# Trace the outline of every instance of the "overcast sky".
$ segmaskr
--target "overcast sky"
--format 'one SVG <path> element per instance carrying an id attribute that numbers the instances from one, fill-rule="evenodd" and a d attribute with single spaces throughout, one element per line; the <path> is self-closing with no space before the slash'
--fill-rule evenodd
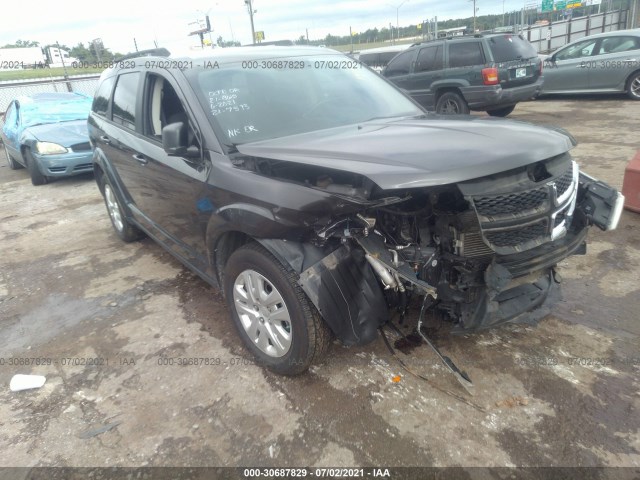
<path id="1" fill-rule="evenodd" d="M 0 45 L 14 42 L 18 39 L 39 41 L 42 45 L 57 42 L 71 46 L 97 38 L 102 38 L 104 45 L 114 52 L 126 53 L 134 51 L 134 37 L 139 49 L 154 48 L 154 41 L 168 48 L 195 43 L 195 37 L 188 38 L 189 24 L 208 11 L 213 29 L 212 37 L 213 41 L 220 35 L 226 40 L 234 39 L 245 44 L 252 40 L 248 12 L 243 0 L 184 0 L 165 2 L 142 0 L 107 0 L 103 2 L 88 2 L 84 0 L 55 0 L 55 2 L 7 0 L 0 22 Z M 396 23 L 396 7 L 403 0 L 253 0 L 254 8 L 257 12 L 254 17 L 256 31 L 265 31 L 266 40 L 297 39 L 308 29 L 310 40 L 323 38 L 329 33 L 336 35 L 348 35 L 350 25 L 356 32 L 376 27 L 381 28 Z M 399 10 L 399 25 L 410 25 L 435 16 L 440 20 L 472 16 L 472 0 L 408 0 Z M 503 0 L 477 0 L 478 15 L 503 12 Z M 523 2 L 530 4 L 532 0 L 505 0 L 506 11 L 522 8 Z"/>

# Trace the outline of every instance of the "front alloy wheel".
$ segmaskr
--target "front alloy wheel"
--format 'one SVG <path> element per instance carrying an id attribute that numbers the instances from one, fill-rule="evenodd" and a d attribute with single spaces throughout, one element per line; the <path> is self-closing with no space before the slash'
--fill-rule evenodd
<path id="1" fill-rule="evenodd" d="M 326 352 L 330 339 L 330 331 L 298 283 L 298 275 L 279 261 L 258 243 L 250 243 L 237 249 L 229 258 L 224 268 L 223 281 L 225 296 L 233 320 L 244 343 L 260 364 L 279 374 L 290 375 L 299 374 L 307 370 L 312 363 L 319 361 Z"/>
<path id="2" fill-rule="evenodd" d="M 241 323 L 250 340 L 254 344 L 265 354 L 276 358 L 284 356 L 290 350 L 292 338 L 291 318 L 287 307 L 281 294 L 271 282 L 261 274 L 249 268 L 240 273 L 234 283 L 233 298 L 235 308 Z"/>

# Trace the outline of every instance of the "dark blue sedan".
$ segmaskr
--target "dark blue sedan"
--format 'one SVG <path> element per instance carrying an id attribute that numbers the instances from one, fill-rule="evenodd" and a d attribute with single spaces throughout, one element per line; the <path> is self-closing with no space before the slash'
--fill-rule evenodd
<path id="1" fill-rule="evenodd" d="M 87 120 L 93 99 L 79 93 L 42 93 L 27 97 L 21 97 L 11 102 L 5 114 L 1 134 L 9 167 L 15 169 L 26 167 L 30 174 L 33 185 L 41 185 L 47 183 L 50 178 L 74 175 L 93 171 L 92 152 L 88 137 Z"/>

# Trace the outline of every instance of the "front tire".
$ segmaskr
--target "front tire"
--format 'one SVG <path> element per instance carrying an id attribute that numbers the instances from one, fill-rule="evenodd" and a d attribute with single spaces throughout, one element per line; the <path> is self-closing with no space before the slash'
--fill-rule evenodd
<path id="1" fill-rule="evenodd" d="M 276 373 L 284 375 L 295 375 L 305 372 L 311 364 L 320 360 L 326 352 L 330 342 L 330 331 L 298 284 L 296 274 L 284 266 L 260 245 L 252 243 L 239 248 L 231 255 L 225 267 L 223 281 L 226 300 L 233 320 L 240 335 L 246 346 L 260 363 Z"/>
<path id="2" fill-rule="evenodd" d="M 24 155 L 27 168 L 30 174 L 32 185 L 36 186 L 40 186 L 48 183 L 48 177 L 42 174 L 39 169 L 37 163 L 31 152 L 28 148 L 24 151 Z"/>
<path id="3" fill-rule="evenodd" d="M 640 70 L 631 75 L 627 83 L 627 94 L 631 99 L 636 100 L 640 100 Z"/>
<path id="4" fill-rule="evenodd" d="M 449 91 L 442 94 L 437 100 L 435 109 L 437 114 L 445 115 L 454 114 L 469 114 L 470 110 L 464 98 L 458 93 Z"/>
<path id="5" fill-rule="evenodd" d="M 487 110 L 487 112 L 490 116 L 501 117 L 505 117 L 507 116 L 514 111 L 515 107 L 515 105 L 511 105 L 513 106 L 504 107 L 499 109 Z"/>
<path id="6" fill-rule="evenodd" d="M 23 168 L 21 164 L 13 159 L 9 153 L 7 147 L 6 149 L 6 145 L 3 144 L 4 149 L 7 163 L 10 169 L 15 170 Z"/>
<path id="7" fill-rule="evenodd" d="M 126 218 L 124 211 L 114 191 L 113 187 L 105 175 L 102 175 L 102 189 L 106 207 L 113 227 L 116 233 L 123 241 L 128 243 L 140 239 L 143 235 L 141 231 Z"/>

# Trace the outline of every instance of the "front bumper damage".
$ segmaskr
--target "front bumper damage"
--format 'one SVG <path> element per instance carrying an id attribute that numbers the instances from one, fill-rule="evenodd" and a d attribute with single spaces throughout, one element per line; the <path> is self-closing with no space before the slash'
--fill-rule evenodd
<path id="1" fill-rule="evenodd" d="M 625 198 L 613 188 L 582 173 L 574 166 L 571 176 L 572 194 L 556 198 L 554 192 L 548 211 L 536 210 L 535 215 L 541 218 L 548 216 L 546 241 L 532 241 L 526 249 L 493 249 L 491 258 L 483 257 L 484 264 L 437 248 L 423 248 L 419 263 L 408 261 L 401 246 L 391 244 L 365 217 L 366 212 L 351 217 L 348 222 L 335 222 L 335 231 L 321 230 L 321 240 L 318 244 L 269 239 L 259 241 L 280 260 L 299 273 L 299 284 L 337 337 L 346 345 L 363 345 L 375 339 L 379 327 L 390 321 L 395 304 L 390 303 L 389 298 L 405 298 L 409 295 L 432 297 L 431 305 L 445 309 L 456 320 L 453 332 L 485 329 L 509 322 L 534 322 L 546 316 L 561 297 L 559 279 L 554 266 L 569 256 L 586 253 L 586 238 L 589 225 L 595 225 L 604 230 L 612 230 L 617 226 Z M 328 249 L 327 239 L 332 236 L 339 240 L 338 245 Z M 359 225 L 359 228 L 344 228 L 346 225 Z M 449 273 L 456 270 L 455 280 Z"/>

